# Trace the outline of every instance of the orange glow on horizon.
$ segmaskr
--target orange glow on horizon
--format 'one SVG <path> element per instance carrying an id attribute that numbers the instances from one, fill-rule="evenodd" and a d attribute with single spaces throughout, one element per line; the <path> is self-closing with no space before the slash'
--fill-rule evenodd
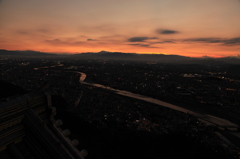
<path id="1" fill-rule="evenodd" d="M 147 53 L 170 55 L 178 55 L 192 57 L 201 57 L 205 56 L 218 58 L 219 57 L 236 56 L 240 54 L 240 40 L 239 1 L 211 0 L 182 1 L 176 0 L 169 1 L 165 0 L 161 1 L 144 1 L 146 0 L 130 1 L 125 0 L 119 1 L 108 1 L 108 4 L 98 0 L 84 1 L 71 1 L 71 3 L 61 0 L 57 3 L 54 1 L 37 1 L 36 3 L 29 0 L 12 0 L 10 1 L 1 1 L 0 10 L 1 35 L 0 44 L 0 49 L 13 50 L 33 50 L 52 53 L 67 53 L 71 54 L 75 53 L 94 52 L 98 52 L 104 50 L 111 52 L 136 53 L 142 54 Z"/>
<path id="2" fill-rule="evenodd" d="M 43 50 L 43 47 L 36 47 L 22 48 L 18 47 L 20 48 L 13 48 L 15 49 L 8 48 L 5 50 L 11 50 L 11 51 L 15 50 L 22 51 L 29 50 L 43 52 L 48 53 L 67 54 L 85 53 L 90 52 L 97 53 L 104 50 L 104 51 L 113 52 L 131 53 L 142 54 L 155 54 L 174 55 L 185 56 L 195 58 L 205 57 L 220 58 L 230 56 L 238 56 L 239 54 L 237 53 L 233 54 L 235 53 L 224 52 L 218 53 L 214 52 L 206 54 L 200 53 L 199 52 L 201 51 L 190 50 L 187 52 L 182 52 L 178 50 L 169 50 L 169 53 L 165 51 L 166 52 L 149 52 L 146 48 L 146 51 L 142 49 L 139 49 L 142 51 L 138 51 L 138 49 L 130 49 L 129 47 L 129 51 L 124 51 L 127 49 L 122 50 L 116 49 L 98 48 L 90 48 L 92 49 L 86 48 L 82 48 L 80 52 L 80 49 L 72 47 L 61 48 L 59 49 L 51 47 L 45 47 Z M 38 49 L 33 49 L 36 48 Z"/>
<path id="3" fill-rule="evenodd" d="M 240 49 L 238 45 L 231 46 L 223 45 L 216 43 L 191 42 L 185 42 L 181 39 L 173 43 L 158 43 L 159 39 L 152 39 L 144 41 L 136 42 L 130 42 L 125 40 L 128 38 L 119 38 L 115 36 L 109 39 L 99 40 L 93 40 L 89 41 L 84 38 L 79 40 L 66 38 L 58 38 L 52 40 L 34 39 L 33 40 L 29 39 L 20 41 L 21 40 L 13 41 L 9 40 L 2 43 L 0 43 L 0 48 L 8 50 L 31 50 L 43 52 L 72 54 L 79 53 L 93 52 L 97 53 L 103 50 L 111 52 L 135 53 L 140 54 L 156 54 L 173 55 L 177 55 L 191 57 L 203 57 L 205 56 L 217 58 L 231 56 L 238 56 L 240 53 Z M 21 39 L 21 36 L 20 36 L 15 39 Z"/>

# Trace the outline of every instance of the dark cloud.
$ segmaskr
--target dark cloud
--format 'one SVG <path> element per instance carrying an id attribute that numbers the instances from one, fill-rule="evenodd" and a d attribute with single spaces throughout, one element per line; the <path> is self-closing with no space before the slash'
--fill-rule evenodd
<path id="1" fill-rule="evenodd" d="M 151 45 L 145 44 L 127 44 L 129 45 L 138 46 L 150 48 L 159 48 L 157 47 L 152 47 Z"/>
<path id="2" fill-rule="evenodd" d="M 236 37 L 238 38 L 232 38 L 224 41 L 226 45 L 240 45 L 240 37 Z"/>
<path id="3" fill-rule="evenodd" d="M 170 39 L 167 39 L 160 41 L 159 40 L 157 37 L 132 37 L 128 39 L 128 42 L 132 42 L 126 45 L 128 45 L 137 46 L 151 48 L 161 48 L 159 47 L 153 46 L 156 44 L 174 43 L 175 43 L 174 40 Z M 153 41 L 150 39 L 156 39 L 158 40 L 153 40 Z"/>
<path id="4" fill-rule="evenodd" d="M 218 38 L 194 38 L 190 39 L 186 39 L 183 41 L 194 42 L 198 42 L 213 43 L 221 43 L 224 41 L 222 39 Z"/>
<path id="5" fill-rule="evenodd" d="M 158 29 L 156 32 L 159 34 L 175 34 L 180 32 L 173 30 L 166 30 Z"/>
<path id="6" fill-rule="evenodd" d="M 163 43 L 176 43 L 174 41 L 170 40 L 165 40 L 167 41 L 163 41 Z"/>
<path id="7" fill-rule="evenodd" d="M 53 39 L 55 40 L 50 40 L 48 41 L 55 42 L 61 42 L 61 40 L 59 39 Z"/>
<path id="8" fill-rule="evenodd" d="M 198 38 L 186 39 L 183 41 L 191 42 L 195 42 L 210 43 L 217 43 L 225 45 L 240 45 L 240 37 L 236 37 L 238 38 L 231 38 L 227 39 L 219 38 Z"/>
<path id="9" fill-rule="evenodd" d="M 149 45 L 145 44 L 127 44 L 129 45 L 140 46 L 145 47 L 149 47 Z"/>
<path id="10" fill-rule="evenodd" d="M 143 42 L 150 39 L 159 39 L 156 37 L 132 37 L 127 40 L 130 42 Z"/>
<path id="11" fill-rule="evenodd" d="M 171 40 L 166 40 L 164 41 L 154 42 L 151 44 L 158 44 L 171 43 L 175 43 L 175 41 Z"/>
<path id="12" fill-rule="evenodd" d="M 87 41 L 98 41 L 95 39 L 87 39 Z"/>
<path id="13" fill-rule="evenodd" d="M 133 38 L 129 38 L 128 41 L 131 42 L 143 42 L 149 38 L 147 37 L 131 37 Z"/>

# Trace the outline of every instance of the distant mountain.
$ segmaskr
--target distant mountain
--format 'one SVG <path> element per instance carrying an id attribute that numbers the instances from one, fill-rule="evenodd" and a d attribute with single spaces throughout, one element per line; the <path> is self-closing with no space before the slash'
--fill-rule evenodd
<path id="1" fill-rule="evenodd" d="M 240 64 L 240 60 L 239 56 L 237 57 L 233 57 L 213 58 L 209 57 L 197 58 L 193 58 L 185 56 L 176 55 L 154 54 L 145 54 L 129 53 L 115 52 L 101 51 L 97 53 L 91 52 L 82 53 L 74 54 L 59 54 L 47 53 L 35 51 L 28 50 L 24 51 L 16 51 L 0 50 L 0 57 L 53 57 L 64 58 L 83 59 L 87 59 L 110 60 L 114 60 L 135 61 L 148 61 L 152 62 L 171 63 L 193 64 L 215 65 L 234 64 Z"/>
<path id="2" fill-rule="evenodd" d="M 57 54 L 47 53 L 40 52 L 36 51 L 29 50 L 23 51 L 17 51 L 19 50 L 14 51 L 4 50 L 0 50 L 0 56 L 4 56 L 9 57 L 14 56 L 27 57 L 25 56 L 30 57 L 39 57 L 43 56 L 41 57 L 50 56 L 57 56 Z"/>
<path id="3" fill-rule="evenodd" d="M 187 60 L 192 59 L 189 57 L 181 56 L 177 55 L 173 55 L 155 54 L 146 54 L 128 53 L 114 52 L 100 51 L 102 52 L 94 53 L 87 53 L 75 54 L 72 56 L 77 57 L 83 59 L 91 59 L 89 58 L 96 59 L 101 59 L 116 60 L 120 60 L 137 61 L 151 61 L 160 62 L 158 61 L 167 62 L 173 62 Z"/>

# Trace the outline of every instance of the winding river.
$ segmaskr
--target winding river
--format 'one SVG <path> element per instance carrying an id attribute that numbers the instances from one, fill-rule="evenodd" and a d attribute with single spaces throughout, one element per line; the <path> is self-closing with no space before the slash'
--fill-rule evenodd
<path id="1" fill-rule="evenodd" d="M 115 89 L 110 87 L 105 86 L 100 84 L 92 83 L 85 82 L 86 77 L 87 77 L 85 73 L 82 72 L 72 71 L 81 75 L 79 79 L 79 81 L 81 84 L 88 85 L 96 87 L 101 88 L 112 91 L 113 93 L 128 97 L 133 98 L 151 103 L 161 106 L 169 108 L 182 112 L 194 115 L 202 121 L 206 123 L 206 124 L 213 125 L 224 128 L 228 128 L 232 130 L 237 130 L 237 129 L 239 126 L 225 119 L 224 119 L 214 116 L 207 114 L 202 114 L 186 109 L 169 103 L 156 99 L 142 95 L 136 94 L 128 91 Z"/>

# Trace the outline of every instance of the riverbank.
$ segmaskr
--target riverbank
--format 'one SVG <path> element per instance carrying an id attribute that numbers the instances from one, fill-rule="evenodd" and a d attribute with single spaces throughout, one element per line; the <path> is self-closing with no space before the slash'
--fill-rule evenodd
<path id="1" fill-rule="evenodd" d="M 123 90 L 119 90 L 109 87 L 99 84 L 90 83 L 84 82 L 81 83 L 83 84 L 96 87 L 107 90 L 107 91 L 111 91 L 114 93 L 131 98 L 135 98 L 136 99 L 145 101 L 151 103 L 170 108 L 182 112 L 191 114 L 203 120 L 221 127 L 227 128 L 228 127 L 235 128 L 233 129 L 238 130 L 238 125 L 231 122 L 225 119 L 222 119 L 218 117 L 215 117 L 215 116 L 202 113 L 203 111 L 203 109 L 202 108 L 202 112 L 197 112 L 195 108 L 195 111 L 182 107 L 174 105 L 170 103 L 165 102 L 160 100 L 145 96 L 137 94 Z M 206 109 L 205 112 L 207 112 Z"/>

